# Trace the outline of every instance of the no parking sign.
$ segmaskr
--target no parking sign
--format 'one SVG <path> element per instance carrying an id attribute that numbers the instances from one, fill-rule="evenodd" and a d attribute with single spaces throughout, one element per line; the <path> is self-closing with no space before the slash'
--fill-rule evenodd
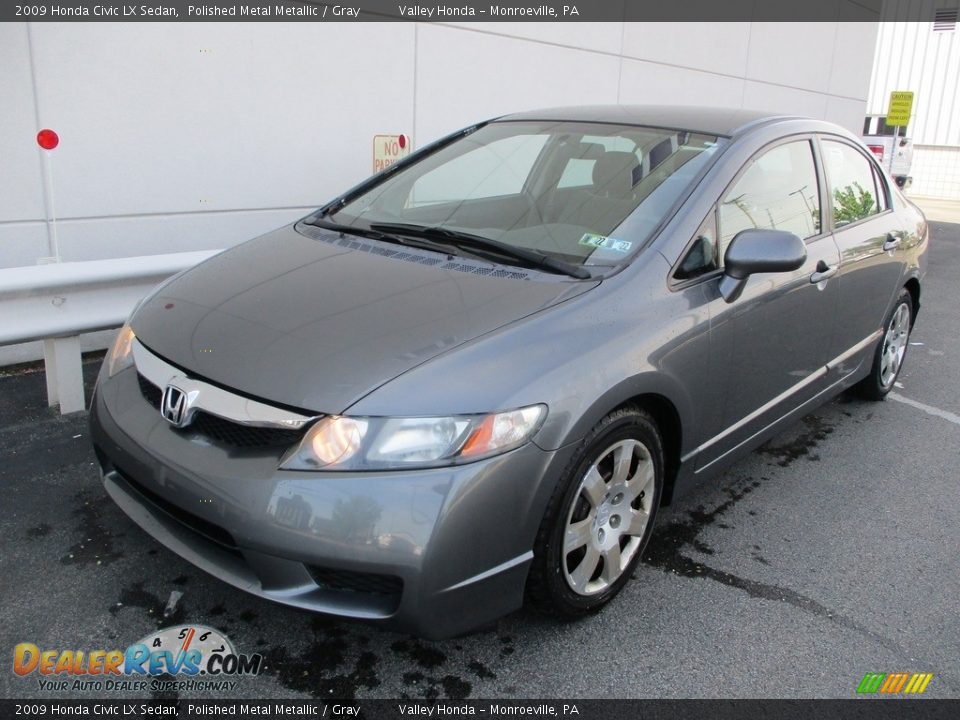
<path id="1" fill-rule="evenodd" d="M 410 154 L 411 148 L 411 142 L 409 137 L 403 134 L 395 135 L 382 134 L 374 136 L 373 145 L 373 172 L 378 173 Z"/>

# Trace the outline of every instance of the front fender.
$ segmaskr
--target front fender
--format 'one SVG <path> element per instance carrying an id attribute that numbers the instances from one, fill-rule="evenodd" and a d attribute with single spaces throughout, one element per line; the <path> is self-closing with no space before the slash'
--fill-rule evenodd
<path id="1" fill-rule="evenodd" d="M 678 448 L 683 448 L 682 428 L 690 426 L 693 422 L 691 402 L 687 393 L 676 379 L 666 374 L 651 369 L 620 382 L 605 392 L 563 431 L 559 447 L 579 442 L 608 414 L 614 409 L 631 402 L 637 402 L 650 408 L 664 409 L 674 416 L 670 419 L 677 424 L 671 430 L 681 434 L 676 439 Z M 552 444 L 538 436 L 536 440 L 539 446 L 548 446 Z M 557 438 L 549 438 L 555 443 Z M 557 449 L 552 446 L 545 449 Z"/>
<path id="2" fill-rule="evenodd" d="M 717 385 L 709 370 L 709 316 L 702 287 L 671 293 L 664 288 L 664 278 L 669 269 L 662 257 L 652 252 L 640 266 L 604 280 L 599 287 L 438 356 L 389 382 L 349 408 L 348 415 L 438 415 L 491 412 L 543 402 L 549 409 L 547 420 L 533 441 L 549 452 L 578 442 L 607 412 L 642 395 L 656 396 L 671 408 L 684 432 L 684 452 L 695 446 L 701 418 L 710 414 L 713 403 L 708 389 Z M 691 398 L 700 399 L 700 410 Z"/>

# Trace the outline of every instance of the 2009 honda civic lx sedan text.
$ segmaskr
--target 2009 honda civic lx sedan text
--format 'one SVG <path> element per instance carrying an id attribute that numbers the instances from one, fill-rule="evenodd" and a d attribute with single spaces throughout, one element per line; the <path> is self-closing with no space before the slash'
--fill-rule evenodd
<path id="1" fill-rule="evenodd" d="M 108 494 L 137 524 L 166 546 L 230 585 L 278 602 L 432 637 L 464 633 L 528 603 L 564 617 L 590 613 L 611 600 L 626 583 L 653 531 L 656 510 L 678 489 L 694 485 L 845 388 L 881 400 L 897 380 L 920 303 L 928 240 L 927 224 L 853 134 L 825 121 L 708 108 L 596 107 L 525 112 L 469 127 L 420 150 L 296 223 L 239 245 L 168 281 L 139 304 L 105 360 L 91 407 L 92 434 Z"/>

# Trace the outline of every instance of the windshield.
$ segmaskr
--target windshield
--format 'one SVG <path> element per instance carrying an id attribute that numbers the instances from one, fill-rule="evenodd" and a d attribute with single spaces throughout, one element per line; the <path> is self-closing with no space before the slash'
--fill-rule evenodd
<path id="1" fill-rule="evenodd" d="M 615 265 L 637 251 L 715 152 L 721 142 L 716 136 L 666 129 L 594 123 L 542 121 L 503 121 L 491 123 L 444 147 L 328 214 L 330 221 L 363 229 L 403 225 L 466 233 L 577 265 Z"/>

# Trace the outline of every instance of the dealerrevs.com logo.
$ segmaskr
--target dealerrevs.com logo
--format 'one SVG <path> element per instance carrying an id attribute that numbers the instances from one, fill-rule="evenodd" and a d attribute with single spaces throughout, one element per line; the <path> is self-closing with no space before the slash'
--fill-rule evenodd
<path id="1" fill-rule="evenodd" d="M 13 669 L 15 674 L 22 677 L 36 676 L 40 691 L 134 691 L 235 690 L 239 677 L 259 674 L 263 666 L 263 656 L 259 654 L 239 654 L 228 637 L 216 629 L 199 625 L 181 625 L 161 630 L 147 636 L 123 650 L 72 650 L 42 649 L 33 643 L 23 642 L 14 647 Z"/>

